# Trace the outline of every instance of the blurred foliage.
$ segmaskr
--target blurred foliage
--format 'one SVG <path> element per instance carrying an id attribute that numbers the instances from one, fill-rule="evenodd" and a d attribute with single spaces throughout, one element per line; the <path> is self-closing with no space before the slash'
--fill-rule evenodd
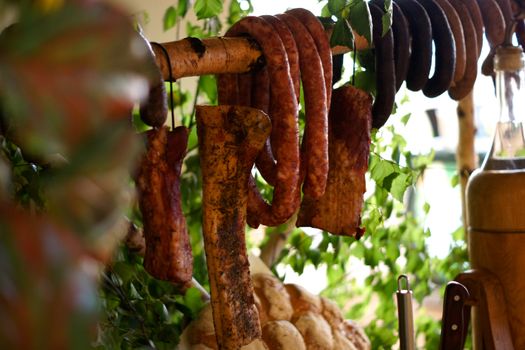
<path id="1" fill-rule="evenodd" d="M 415 298 L 418 303 L 436 289 L 443 296 L 443 286 L 458 273 L 468 268 L 464 235 L 461 229 L 454 233 L 449 255 L 444 260 L 430 257 L 426 241 L 431 233 L 423 227 L 422 219 L 406 208 L 405 201 L 432 159 L 434 154 L 415 155 L 408 152 L 404 138 L 391 125 L 374 134 L 368 175 L 371 184 L 363 213 L 363 225 L 367 232 L 361 240 L 319 232 L 314 234 L 298 229 L 293 230 L 272 269 L 276 274 L 288 265 L 297 273 L 303 273 L 306 266 L 327 267 L 328 287 L 321 293 L 337 302 L 348 318 L 372 320 L 364 325 L 375 349 L 394 349 L 397 342 L 397 319 L 394 298 L 397 276 L 402 273 L 409 274 Z M 182 296 L 171 284 L 154 279 L 142 268 L 142 258 L 122 245 L 116 251 L 112 262 L 102 273 L 99 294 L 103 314 L 93 346 L 102 349 L 173 349 L 185 325 L 195 317 L 203 305 L 200 292 L 192 287 Z M 50 174 L 47 164 L 24 159 L 25 145 L 20 149 L 9 139 L 1 138 L 0 174 L 11 179 L 1 183 L 0 196 L 6 190 L 25 207 L 35 211 L 46 208 L 49 199 L 40 182 Z M 186 23 L 187 35 L 201 38 L 216 35 L 224 25 L 230 25 L 253 10 L 249 0 L 233 0 L 227 8 L 218 0 L 173 0 L 174 4 L 166 9 L 163 24 L 165 31 L 180 25 L 191 9 L 201 20 L 196 23 Z M 196 132 L 192 127 L 181 179 L 182 202 L 192 243 L 194 259 L 194 279 L 209 290 L 202 239 L 201 218 L 201 181 Z M 334 26 L 331 44 L 353 46 L 352 30 L 371 41 L 371 22 L 367 2 L 363 0 L 327 0 L 322 13 Z M 178 83 L 167 83 L 167 92 L 173 94 L 173 107 L 177 112 L 177 124 L 193 125 L 195 104 L 203 102 L 213 104 L 218 101 L 214 76 L 201 76 L 195 92 L 184 91 Z M 372 52 L 359 52 L 355 67 L 354 84 L 373 94 L 375 87 Z M 72 178 L 85 168 L 86 162 L 99 163 L 99 157 L 114 145 L 93 136 L 85 148 L 93 152 L 80 151 L 76 170 L 70 172 Z M 415 321 L 419 336 L 425 339 L 426 348 L 435 350 L 439 341 L 440 322 L 428 317 L 420 317 Z M 50 21 L 42 31 L 43 36 L 58 33 L 82 22 L 77 17 L 69 20 L 57 16 L 56 29 Z M 49 7 L 35 7 L 31 1 L 25 1 L 21 13 L 35 14 L 39 11 L 57 11 L 63 2 L 36 1 Z M 357 260 L 363 263 L 370 272 L 362 284 L 352 272 Z M 142 221 L 137 207 L 126 208 L 127 219 L 140 226 Z M 136 131 L 141 132 L 147 129 L 134 109 L 133 121 Z M 390 1 L 385 1 L 384 27 L 388 28 L 391 15 Z M 263 249 L 268 238 L 283 228 L 266 229 L 266 239 L 257 247 Z M 271 195 L 271 189 L 262 181 L 258 181 L 264 195 Z M 37 37 L 27 43 L 27 50 L 38 47 Z M 406 125 L 410 115 L 391 117 Z M 30 51 L 21 50 L 20 55 L 31 59 Z M 0 9 L 18 2 L 0 2 Z M 5 99 L 5 85 L 0 83 L 0 93 Z M 9 164 L 9 174 L 5 176 L 2 165 Z M 424 203 L 421 213 L 429 213 L 429 205 Z M 98 136 L 111 141 L 111 136 L 101 132 Z M 56 137 L 57 130 L 49 127 L 51 138 Z M 55 115 L 45 108 L 41 116 Z M 23 38 L 32 38 L 31 32 L 27 31 Z M 190 112 L 184 112 L 183 106 L 190 106 Z"/>

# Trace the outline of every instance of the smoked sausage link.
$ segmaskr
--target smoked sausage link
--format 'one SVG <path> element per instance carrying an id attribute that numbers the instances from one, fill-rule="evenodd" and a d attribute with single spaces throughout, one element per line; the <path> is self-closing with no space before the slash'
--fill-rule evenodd
<path id="1" fill-rule="evenodd" d="M 271 148 L 276 161 L 275 186 L 271 205 L 265 205 L 261 203 L 254 203 L 250 200 L 249 205 L 254 209 L 250 213 L 256 212 L 257 220 L 264 224 L 272 222 L 284 222 L 294 213 L 297 208 L 296 198 L 299 192 L 299 135 L 297 119 L 298 106 L 291 77 L 285 48 L 281 39 L 273 27 L 267 22 L 260 18 L 249 16 L 242 19 L 231 27 L 225 36 L 236 36 L 249 35 L 259 44 L 265 57 L 270 84 L 270 104 L 269 113 L 272 123 Z M 250 198 L 254 199 L 262 197 L 253 194 Z"/>
<path id="2" fill-rule="evenodd" d="M 384 125 L 391 114 L 395 100 L 396 87 L 395 84 L 395 70 L 394 61 L 393 38 L 392 30 L 388 30 L 386 34 L 382 36 L 382 22 L 383 10 L 377 5 L 370 3 L 370 9 L 373 21 L 373 38 L 375 50 L 376 84 L 376 95 L 372 110 L 373 119 L 372 128 L 379 128 Z"/>

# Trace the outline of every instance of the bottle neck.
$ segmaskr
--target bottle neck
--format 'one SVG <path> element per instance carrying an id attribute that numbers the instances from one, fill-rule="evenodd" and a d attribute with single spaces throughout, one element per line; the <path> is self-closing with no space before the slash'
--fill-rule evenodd
<path id="1" fill-rule="evenodd" d="M 496 96 L 499 103 L 499 111 L 500 109 L 499 120 L 500 123 L 522 123 L 522 111 L 525 111 L 524 107 L 525 101 L 519 96 L 524 82 L 522 70 L 500 70 L 496 72 Z"/>
<path id="2" fill-rule="evenodd" d="M 522 120 L 525 109 L 525 99 L 521 97 L 523 86 L 525 79 L 523 69 L 498 69 L 496 72 L 496 95 L 499 105 L 499 115 L 498 122 L 496 126 L 493 144 L 489 154 L 485 160 L 483 167 L 488 170 L 505 170 L 525 168 L 525 141 Z"/>

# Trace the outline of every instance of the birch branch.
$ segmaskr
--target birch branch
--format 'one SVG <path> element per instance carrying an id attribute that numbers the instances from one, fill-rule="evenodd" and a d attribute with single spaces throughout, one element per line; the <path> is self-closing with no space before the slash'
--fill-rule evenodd
<path id="1" fill-rule="evenodd" d="M 209 74 L 244 73 L 264 65 L 264 59 L 259 46 L 253 39 L 246 37 L 214 37 L 203 39 L 190 37 L 177 41 L 162 43 L 170 58 L 173 79 L 176 80 L 183 77 L 196 76 Z M 170 80 L 168 64 L 165 55 L 160 47 L 153 44 L 152 48 L 158 65 L 165 80 Z M 361 50 L 369 47 L 365 38 L 354 33 L 356 49 Z M 332 55 L 344 54 L 351 51 L 349 47 L 336 46 L 332 48 Z"/>
<path id="2" fill-rule="evenodd" d="M 458 102 L 457 112 L 459 127 L 459 135 L 456 156 L 456 160 L 460 182 L 461 189 L 462 211 L 463 223 L 466 236 L 468 225 L 466 211 L 466 204 L 465 197 L 466 187 L 470 174 L 477 168 L 478 160 L 474 145 L 476 130 L 474 119 L 474 103 L 472 92 L 464 98 Z"/>

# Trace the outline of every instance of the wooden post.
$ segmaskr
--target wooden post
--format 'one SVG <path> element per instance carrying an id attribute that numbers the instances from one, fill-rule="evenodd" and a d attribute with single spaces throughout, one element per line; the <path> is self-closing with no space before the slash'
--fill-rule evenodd
<path id="1" fill-rule="evenodd" d="M 466 205 L 465 196 L 467 183 L 471 173 L 477 168 L 478 160 L 474 145 L 476 130 L 474 118 L 474 102 L 472 90 L 469 94 L 458 102 L 457 112 L 458 120 L 458 143 L 456 153 L 456 161 L 460 182 L 460 186 L 462 206 L 462 216 L 465 235 L 467 235 L 468 221 L 467 223 Z"/>

